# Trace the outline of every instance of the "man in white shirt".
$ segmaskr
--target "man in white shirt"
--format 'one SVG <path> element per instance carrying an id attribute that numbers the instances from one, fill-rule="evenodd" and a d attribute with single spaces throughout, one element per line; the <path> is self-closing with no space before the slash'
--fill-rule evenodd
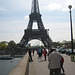
<path id="1" fill-rule="evenodd" d="M 59 75 L 60 66 L 60 62 L 62 58 L 61 59 L 61 55 L 57 52 L 56 53 L 56 49 L 53 49 L 53 52 L 51 54 L 50 53 L 48 58 L 49 64 L 48 65 L 48 69 L 50 69 L 50 75 L 54 75 L 52 74 L 55 73 L 55 75 Z"/>

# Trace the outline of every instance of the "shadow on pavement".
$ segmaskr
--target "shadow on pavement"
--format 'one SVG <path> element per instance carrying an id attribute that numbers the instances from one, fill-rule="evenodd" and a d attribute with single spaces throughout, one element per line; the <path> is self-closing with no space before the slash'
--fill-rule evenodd
<path id="1" fill-rule="evenodd" d="M 67 75 L 63 73 L 60 73 L 62 74 L 58 74 L 61 75 Z M 55 75 L 54 73 L 53 75 Z"/>
<path id="2" fill-rule="evenodd" d="M 60 73 L 62 74 L 58 74 L 61 75 L 67 75 L 63 73 Z"/>

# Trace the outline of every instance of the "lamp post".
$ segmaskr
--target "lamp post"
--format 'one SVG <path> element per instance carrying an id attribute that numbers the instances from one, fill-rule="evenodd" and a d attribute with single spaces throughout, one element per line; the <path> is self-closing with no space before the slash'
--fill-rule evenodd
<path id="1" fill-rule="evenodd" d="M 70 19 L 71 31 L 71 43 L 72 55 L 73 53 L 73 35 L 72 24 L 72 19 L 71 10 L 72 6 L 70 4 L 68 7 L 70 10 Z"/>

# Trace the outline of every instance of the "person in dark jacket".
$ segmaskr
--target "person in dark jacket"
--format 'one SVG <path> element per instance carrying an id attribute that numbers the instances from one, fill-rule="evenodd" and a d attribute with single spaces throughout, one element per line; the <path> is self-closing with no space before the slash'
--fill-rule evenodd
<path id="1" fill-rule="evenodd" d="M 29 60 L 30 62 L 33 61 L 32 58 L 31 51 L 32 50 L 28 49 L 29 56 Z"/>

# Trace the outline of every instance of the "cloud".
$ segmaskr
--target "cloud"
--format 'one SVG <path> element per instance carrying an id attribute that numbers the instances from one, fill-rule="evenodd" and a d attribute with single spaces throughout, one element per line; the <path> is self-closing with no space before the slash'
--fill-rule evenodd
<path id="1" fill-rule="evenodd" d="M 31 2 L 30 1 L 32 0 L 0 0 L 0 8 L 5 8 L 0 10 L 5 10 L 6 8 L 9 12 L 20 11 L 30 10 Z"/>
<path id="2" fill-rule="evenodd" d="M 62 11 L 64 7 L 63 6 L 63 2 L 61 5 L 60 1 L 58 2 L 51 2 L 53 3 L 50 2 L 42 6 L 41 7 L 43 11 L 52 11 L 61 10 Z"/>
<path id="3" fill-rule="evenodd" d="M 54 11 L 59 10 L 65 12 L 63 11 L 68 11 L 68 6 L 71 5 L 72 5 L 72 9 L 75 9 L 75 0 L 56 0 L 58 1 L 52 0 L 53 1 L 49 0 L 48 1 L 46 0 L 46 3 L 45 0 L 42 2 L 43 1 L 39 1 L 43 3 L 39 3 L 42 5 L 40 5 L 43 11 Z"/>
<path id="4" fill-rule="evenodd" d="M 62 10 L 63 12 L 68 11 L 68 6 L 67 8 L 63 8 Z"/>
<path id="5" fill-rule="evenodd" d="M 46 7 L 50 10 L 58 10 L 62 8 L 62 6 L 60 4 L 56 3 L 51 3 Z"/>
<path id="6" fill-rule="evenodd" d="M 42 7 L 42 10 L 46 10 L 53 11 L 58 10 L 67 11 L 68 9 L 68 5 L 72 4 L 70 5 L 74 6 L 72 7 L 75 8 L 75 0 L 55 0 L 57 1 L 53 0 L 45 0 L 47 1 L 43 0 L 38 0 L 39 4 L 40 8 L 41 6 L 40 10 Z M 9 0 L 5 1 L 7 0 L 2 0 L 0 4 L 0 7 L 9 9 L 11 11 L 15 11 L 20 10 L 18 11 L 27 10 L 31 10 L 32 2 L 32 0 Z M 4 9 L 0 9 L 1 10 L 6 10 Z"/>
<path id="7" fill-rule="evenodd" d="M 7 11 L 7 9 L 1 8 L 0 7 L 0 11 Z"/>
<path id="8" fill-rule="evenodd" d="M 13 39 L 18 42 L 19 40 L 20 42 L 20 40 L 24 34 L 24 29 L 26 29 L 28 25 L 29 18 L 29 14 L 28 13 L 30 13 L 31 8 L 32 4 L 32 0 L 0 0 L 1 1 L 0 4 L 0 12 L 2 11 L 8 11 L 6 12 L 5 13 L 8 13 L 6 14 L 3 13 L 5 12 L 2 12 L 1 16 L 2 16 L 0 19 L 0 41 L 3 40 L 9 40 Z M 66 16 L 70 13 L 64 13 L 61 11 L 69 11 L 68 6 L 70 4 L 72 5 L 72 9 L 74 9 L 75 7 L 75 1 L 73 0 L 38 0 L 39 2 L 40 10 L 42 9 L 43 14 L 41 14 L 45 16 L 42 18 L 45 26 L 45 28 L 49 29 L 49 33 L 51 38 L 52 38 L 53 41 L 60 41 L 64 39 L 70 40 L 69 39 L 69 37 L 68 39 L 70 32 L 70 30 L 68 26 L 70 26 L 68 22 L 68 20 L 69 16 Z M 75 26 L 73 30 L 74 31 L 74 35 L 75 33 Z M 10 36 L 11 37 L 6 37 L 6 36 Z M 73 18 L 75 16 L 74 14 Z M 75 24 L 75 23 L 73 24 L 74 26 Z M 26 15 L 28 14 L 28 16 Z M 73 36 L 75 37 L 75 35 Z M 44 12 L 45 11 L 47 12 Z M 45 14 L 46 13 L 48 14 Z M 65 23 L 66 22 L 68 23 Z"/>
<path id="9" fill-rule="evenodd" d="M 25 16 L 24 18 L 25 20 L 29 20 L 29 16 Z"/>
<path id="10" fill-rule="evenodd" d="M 26 25 L 24 20 L 21 20 L 21 19 L 20 20 L 15 19 L 15 20 L 12 20 L 10 17 L 7 21 L 7 18 L 3 21 L 4 20 L 0 21 L 0 41 L 4 40 L 5 41 L 6 40 L 6 41 L 14 40 L 15 42 L 19 42 L 23 36 L 25 27 L 26 28 Z M 9 37 L 6 37 L 6 36 L 9 36 Z M 10 20 L 9 20 L 10 19 Z M 5 37 L 6 37 L 6 38 Z"/>
<path id="11" fill-rule="evenodd" d="M 66 0 L 66 3 L 69 5 L 73 5 L 73 4 L 75 1 L 73 0 Z"/>

